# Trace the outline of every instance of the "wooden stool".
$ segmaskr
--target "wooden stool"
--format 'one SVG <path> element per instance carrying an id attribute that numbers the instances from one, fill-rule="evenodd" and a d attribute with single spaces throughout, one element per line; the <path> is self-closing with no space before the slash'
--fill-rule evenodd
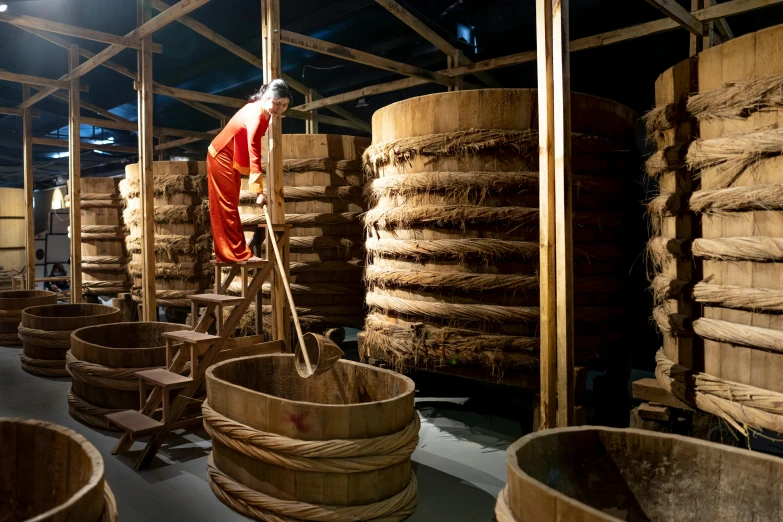
<path id="1" fill-rule="evenodd" d="M 163 413 L 163 425 L 168 421 L 169 411 L 169 392 L 172 390 L 180 389 L 185 387 L 192 382 L 192 378 L 182 376 L 164 369 L 153 369 L 136 372 L 139 379 L 140 408 L 143 408 L 147 401 L 146 385 L 150 384 L 161 389 L 161 393 Z"/>

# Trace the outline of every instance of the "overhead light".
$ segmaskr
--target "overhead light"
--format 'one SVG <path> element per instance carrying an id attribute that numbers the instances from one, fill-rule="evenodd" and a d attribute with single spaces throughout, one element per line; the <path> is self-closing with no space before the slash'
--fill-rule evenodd
<path id="1" fill-rule="evenodd" d="M 368 107 L 370 105 L 366 100 L 364 97 L 360 98 L 356 106 L 356 108 Z"/>
<path id="2" fill-rule="evenodd" d="M 6 11 L 8 7 L 7 4 L 0 4 L 0 12 L 4 12 Z"/>

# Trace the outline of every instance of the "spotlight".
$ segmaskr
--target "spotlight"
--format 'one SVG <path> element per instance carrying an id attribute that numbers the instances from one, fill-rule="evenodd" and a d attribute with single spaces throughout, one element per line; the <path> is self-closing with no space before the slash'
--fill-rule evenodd
<path id="1" fill-rule="evenodd" d="M 8 6 L 5 4 L 0 4 L 0 12 L 5 12 L 7 10 Z"/>

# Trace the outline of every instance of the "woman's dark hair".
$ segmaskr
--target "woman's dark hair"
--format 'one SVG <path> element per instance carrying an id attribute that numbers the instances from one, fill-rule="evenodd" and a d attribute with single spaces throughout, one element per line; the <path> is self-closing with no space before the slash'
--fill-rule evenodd
<path id="1" fill-rule="evenodd" d="M 286 82 L 282 79 L 274 79 L 269 83 L 264 85 L 255 93 L 249 98 L 249 102 L 255 102 L 267 98 L 286 98 L 292 101 L 292 97 L 290 89 Z"/>

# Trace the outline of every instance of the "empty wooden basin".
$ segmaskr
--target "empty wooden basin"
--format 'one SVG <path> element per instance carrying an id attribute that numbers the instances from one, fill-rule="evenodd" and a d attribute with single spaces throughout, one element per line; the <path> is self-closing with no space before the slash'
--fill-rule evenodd
<path id="1" fill-rule="evenodd" d="M 179 324 L 151 322 L 134 322 L 130 323 L 117 323 L 81 328 L 71 333 L 71 349 L 67 354 L 67 367 L 72 379 L 72 386 L 68 396 L 69 411 L 72 416 L 89 424 L 106 429 L 116 429 L 104 419 L 105 414 L 132 409 L 138 410 L 140 401 L 138 379 L 135 372 L 145 369 L 164 367 L 166 360 L 163 333 L 189 328 Z"/>
<path id="2" fill-rule="evenodd" d="M 118 516 L 112 492 L 104 479 L 104 462 L 96 448 L 83 437 L 70 429 L 43 421 L 8 418 L 0 418 L 0 499 L 0 522 L 114 522 Z"/>
<path id="3" fill-rule="evenodd" d="M 499 497 L 495 512 L 499 522 L 617 522 L 747 522 L 783 520 L 783 459 L 691 438 L 640 430 L 596 427 L 580 427 L 542 431 L 523 437 L 507 449 L 508 484 Z"/>
<path id="4" fill-rule="evenodd" d="M 71 331 L 93 325 L 113 323 L 121 321 L 121 313 L 119 309 L 98 304 L 82 304 L 47 305 L 30 307 L 23 310 L 19 332 L 19 336 L 23 343 L 23 351 L 20 355 L 22 368 L 31 373 L 44 376 L 68 377 L 69 373 L 66 369 L 66 354 L 71 345 Z"/>
<path id="5" fill-rule="evenodd" d="M 18 334 L 18 329 L 21 322 L 22 310 L 29 307 L 57 303 L 57 295 L 53 292 L 42 290 L 12 290 L 0 292 L 0 346 L 18 346 L 22 344 Z"/>
<path id="6" fill-rule="evenodd" d="M 416 504 L 416 482 L 411 470 L 410 457 L 418 442 L 419 418 L 413 407 L 414 385 L 412 380 L 400 374 L 340 359 L 330 372 L 304 379 L 297 375 L 292 354 L 276 354 L 233 359 L 211 366 L 206 373 L 208 401 L 203 405 L 204 423 L 213 440 L 213 450 L 209 464 L 210 486 L 222 501 L 246 516 L 260 520 L 310 520 L 326 510 L 334 515 L 333 521 L 381 519 L 402 520 L 412 513 Z"/>

